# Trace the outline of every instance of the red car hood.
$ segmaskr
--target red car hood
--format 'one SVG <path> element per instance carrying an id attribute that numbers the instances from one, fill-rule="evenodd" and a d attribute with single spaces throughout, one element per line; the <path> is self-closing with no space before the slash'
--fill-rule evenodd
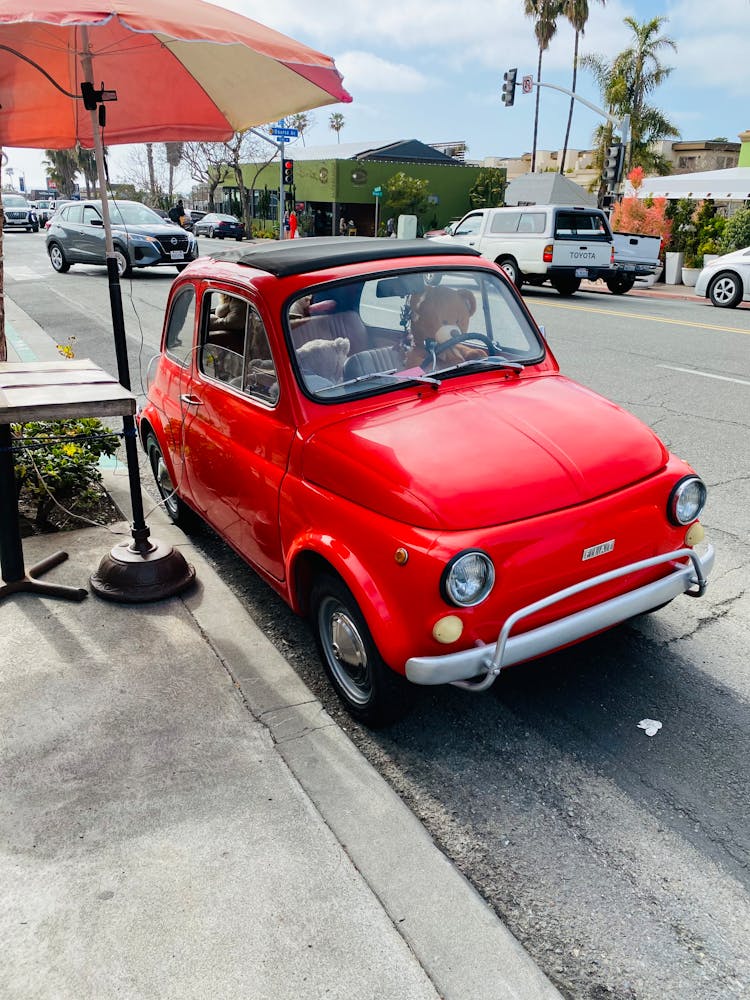
<path id="1" fill-rule="evenodd" d="M 415 526 L 448 530 L 463 530 L 507 523 L 580 504 L 648 477 L 664 466 L 668 451 L 648 427 L 614 404 L 560 375 L 459 387 L 446 383 L 434 394 L 339 421 L 316 431 L 305 444 L 302 469 L 306 479 L 359 505 Z"/>

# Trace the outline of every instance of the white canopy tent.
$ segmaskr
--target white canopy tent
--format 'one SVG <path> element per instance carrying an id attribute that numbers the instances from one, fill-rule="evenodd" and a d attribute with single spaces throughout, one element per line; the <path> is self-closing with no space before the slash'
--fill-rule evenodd
<path id="1" fill-rule="evenodd" d="M 662 176 L 646 177 L 637 192 L 627 182 L 625 196 L 636 196 L 642 199 L 650 197 L 660 197 L 671 199 L 691 198 L 695 200 L 710 199 L 721 201 L 744 201 L 750 199 L 750 167 L 737 167 L 700 172 Z"/>

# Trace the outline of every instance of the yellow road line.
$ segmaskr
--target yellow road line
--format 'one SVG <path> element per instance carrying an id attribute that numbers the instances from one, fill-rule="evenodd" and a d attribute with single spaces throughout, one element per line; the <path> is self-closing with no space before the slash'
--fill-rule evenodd
<path id="1" fill-rule="evenodd" d="M 636 319 L 659 323 L 697 328 L 701 329 L 750 335 L 750 329 L 743 329 L 689 321 L 674 318 L 660 317 L 646 314 L 626 312 L 614 309 L 606 309 L 580 305 L 576 305 L 552 301 L 535 300 L 534 303 L 527 301 L 527 305 L 531 308 L 539 305 L 564 310 L 586 312 L 610 316 L 618 316 L 628 319 Z"/>

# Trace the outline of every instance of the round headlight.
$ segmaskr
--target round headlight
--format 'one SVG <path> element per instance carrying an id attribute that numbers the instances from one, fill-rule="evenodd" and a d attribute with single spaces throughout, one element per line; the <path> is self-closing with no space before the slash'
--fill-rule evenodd
<path id="1" fill-rule="evenodd" d="M 493 563 L 487 554 L 479 550 L 467 550 L 454 557 L 446 566 L 441 583 L 442 596 L 450 603 L 463 607 L 475 606 L 485 600 L 494 585 L 495 573 Z"/>
<path id="2" fill-rule="evenodd" d="M 678 482 L 671 491 L 668 506 L 668 515 L 671 522 L 677 525 L 686 525 L 697 519 L 705 504 L 707 492 L 705 484 L 696 476 L 687 476 Z"/>

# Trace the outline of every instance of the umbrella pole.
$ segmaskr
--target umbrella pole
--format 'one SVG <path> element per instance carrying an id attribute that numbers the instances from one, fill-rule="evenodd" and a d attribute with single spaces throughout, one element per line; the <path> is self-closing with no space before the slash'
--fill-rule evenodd
<path id="1" fill-rule="evenodd" d="M 115 546 L 102 560 L 98 569 L 90 578 L 91 588 L 102 598 L 129 603 L 140 603 L 157 600 L 179 593 L 192 583 L 195 577 L 195 570 L 177 549 L 151 538 L 144 516 L 137 448 L 137 432 L 134 419 L 130 414 L 122 417 L 133 521 L 131 527 L 132 540 Z M 131 387 L 120 282 L 112 235 L 103 151 L 96 110 L 90 111 L 105 234 L 106 259 L 115 348 L 119 382 L 130 392 Z M 84 55 L 82 59 L 86 79 L 91 81 L 91 58 L 89 54 L 87 32 L 83 29 Z"/>

